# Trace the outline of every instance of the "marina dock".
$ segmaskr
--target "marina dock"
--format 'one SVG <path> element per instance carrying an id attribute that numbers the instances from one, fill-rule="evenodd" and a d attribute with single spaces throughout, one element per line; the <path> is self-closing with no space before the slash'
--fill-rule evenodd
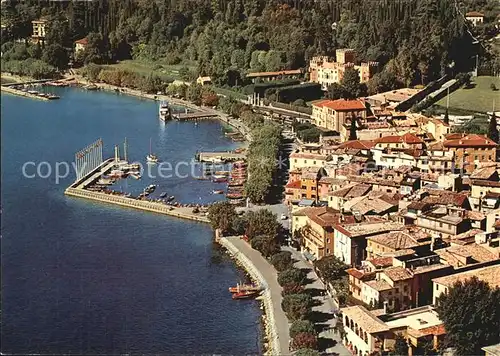
<path id="1" fill-rule="evenodd" d="M 202 111 L 195 111 L 197 112 L 185 113 L 173 113 L 172 115 L 173 119 L 182 121 L 187 120 L 200 120 L 205 119 L 216 118 L 219 116 L 217 113 L 213 113 Z"/>
<path id="2" fill-rule="evenodd" d="M 58 96 L 50 95 L 44 93 L 32 92 L 18 89 L 16 86 L 18 86 L 21 84 L 15 83 L 14 84 L 10 84 L 2 85 L 1 87 L 1 91 L 20 96 L 46 101 L 54 100 L 55 99 L 59 99 L 59 97 Z"/>
<path id="3" fill-rule="evenodd" d="M 220 163 L 230 161 L 234 161 L 243 160 L 247 157 L 245 153 L 223 152 L 199 152 L 196 157 L 197 160 L 201 162 Z"/>
<path id="4" fill-rule="evenodd" d="M 130 196 L 126 196 L 122 194 L 116 194 L 111 191 L 96 191 L 88 189 L 105 175 L 109 174 L 121 162 L 116 151 L 116 156 L 102 161 L 102 140 L 98 140 L 75 154 L 77 174 L 77 179 L 65 191 L 65 195 L 87 199 L 151 212 L 207 223 L 209 223 L 209 219 L 201 212 L 193 212 L 193 207 L 181 207 L 169 205 L 164 202 L 159 201 L 143 200 Z"/>

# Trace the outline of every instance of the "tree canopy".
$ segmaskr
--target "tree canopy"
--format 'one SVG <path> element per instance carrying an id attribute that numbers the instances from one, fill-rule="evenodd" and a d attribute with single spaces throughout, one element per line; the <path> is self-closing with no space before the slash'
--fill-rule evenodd
<path id="1" fill-rule="evenodd" d="M 469 355 L 480 354 L 482 347 L 500 342 L 500 288 L 491 288 L 488 283 L 484 282 L 474 276 L 466 281 L 459 281 L 449 288 L 448 292 L 438 297 L 436 305 L 436 309 L 440 318 L 443 322 L 446 330 L 446 341 L 449 346 L 453 347 L 457 355 Z"/>

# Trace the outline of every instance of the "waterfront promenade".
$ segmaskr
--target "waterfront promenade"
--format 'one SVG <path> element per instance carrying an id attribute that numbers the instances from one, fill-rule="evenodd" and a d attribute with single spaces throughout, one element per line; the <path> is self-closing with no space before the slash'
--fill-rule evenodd
<path id="1" fill-rule="evenodd" d="M 237 236 L 221 238 L 221 244 L 243 265 L 250 275 L 266 288 L 264 295 L 264 302 L 269 330 L 268 329 L 269 355 L 289 355 L 289 326 L 288 319 L 281 306 L 282 298 L 282 288 L 277 281 L 277 273 L 274 267 L 257 251 L 251 248 L 249 244 Z"/>

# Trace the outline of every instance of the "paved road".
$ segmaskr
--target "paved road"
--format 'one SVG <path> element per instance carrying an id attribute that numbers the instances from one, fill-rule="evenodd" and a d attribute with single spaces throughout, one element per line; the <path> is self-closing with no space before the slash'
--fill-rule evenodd
<path id="1" fill-rule="evenodd" d="M 257 251 L 251 248 L 247 242 L 237 237 L 228 237 L 227 239 L 243 254 L 248 258 L 261 273 L 268 285 L 270 289 L 276 326 L 282 355 L 290 354 L 289 349 L 289 325 L 287 317 L 281 307 L 282 297 L 281 293 L 282 289 L 277 280 L 277 273 L 274 267 Z"/>
<path id="2" fill-rule="evenodd" d="M 312 298 L 320 304 L 314 306 L 312 309 L 315 313 L 319 321 L 323 326 L 323 330 L 319 333 L 320 347 L 322 347 L 325 352 L 343 356 L 351 356 L 351 354 L 343 345 L 339 335 L 333 329 L 336 324 L 336 318 L 333 316 L 332 311 L 337 309 L 337 305 L 333 299 L 327 295 L 325 297 L 318 295 Z M 316 289 L 316 292 L 325 291 L 325 287 L 312 268 L 312 264 L 305 260 L 301 253 L 290 247 L 283 247 L 283 250 L 291 252 L 294 259 L 299 261 L 295 262 L 295 267 L 300 268 L 306 268 L 311 269 L 307 276 L 307 278 L 312 281 L 304 288 L 309 289 Z"/>
<path id="3" fill-rule="evenodd" d="M 266 205 L 254 205 L 252 204 L 248 207 L 237 207 L 236 210 L 239 211 L 257 211 L 263 209 L 267 209 L 271 211 L 277 215 L 277 220 L 282 224 L 284 228 L 288 230 L 290 222 L 289 213 L 288 207 L 285 204 L 281 203 L 280 204 Z M 287 216 L 287 220 L 282 220 L 281 217 L 283 215 Z"/>

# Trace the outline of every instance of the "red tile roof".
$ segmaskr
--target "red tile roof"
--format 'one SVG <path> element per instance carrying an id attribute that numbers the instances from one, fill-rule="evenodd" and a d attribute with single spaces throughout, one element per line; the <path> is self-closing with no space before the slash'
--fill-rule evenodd
<path id="1" fill-rule="evenodd" d="M 402 142 L 409 144 L 419 144 L 423 143 L 423 140 L 422 140 L 413 134 L 409 133 L 407 133 L 401 136 L 395 135 L 394 135 L 382 137 L 377 139 L 376 142 L 379 143 L 404 143 Z"/>
<path id="2" fill-rule="evenodd" d="M 482 147 L 486 146 L 491 147 L 496 147 L 497 145 L 495 142 L 485 136 L 481 135 L 474 134 L 464 135 L 456 134 L 452 134 L 447 136 L 444 142 L 444 147 L 473 147 L 477 146 Z"/>
<path id="3" fill-rule="evenodd" d="M 369 149 L 373 148 L 376 144 L 372 141 L 368 140 L 350 140 L 352 141 L 347 141 L 338 146 L 338 148 L 347 149 Z"/>
<path id="4" fill-rule="evenodd" d="M 336 100 L 324 100 L 314 103 L 313 102 L 313 106 L 322 107 L 327 107 L 336 111 L 350 111 L 365 110 L 366 108 L 364 102 L 360 100 L 352 100 L 338 99 Z"/>
<path id="5" fill-rule="evenodd" d="M 296 189 L 300 189 L 301 187 L 301 181 L 299 180 L 295 181 L 294 181 L 287 183 L 289 184 L 286 184 L 285 188 Z"/>
<path id="6" fill-rule="evenodd" d="M 476 11 L 466 12 L 466 17 L 484 17 L 484 14 Z"/>
<path id="7" fill-rule="evenodd" d="M 86 38 L 81 38 L 83 39 L 76 40 L 75 43 L 78 44 L 87 45 L 88 43 L 88 39 Z"/>

